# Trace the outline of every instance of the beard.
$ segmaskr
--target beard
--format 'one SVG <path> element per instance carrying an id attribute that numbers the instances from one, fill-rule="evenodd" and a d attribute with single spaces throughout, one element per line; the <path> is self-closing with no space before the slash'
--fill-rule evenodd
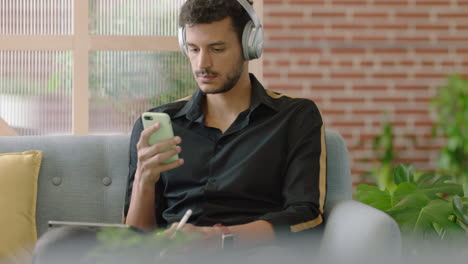
<path id="1" fill-rule="evenodd" d="M 227 77 L 222 86 L 215 90 L 211 91 L 203 91 L 204 94 L 217 94 L 224 93 L 229 91 L 236 85 L 239 80 L 244 68 L 244 60 L 242 59 L 235 64 L 233 68 L 227 75 Z M 202 69 L 195 72 L 195 76 L 197 77 L 200 75 L 209 75 L 213 76 L 220 75 L 216 72 L 213 72 L 207 69 Z"/>

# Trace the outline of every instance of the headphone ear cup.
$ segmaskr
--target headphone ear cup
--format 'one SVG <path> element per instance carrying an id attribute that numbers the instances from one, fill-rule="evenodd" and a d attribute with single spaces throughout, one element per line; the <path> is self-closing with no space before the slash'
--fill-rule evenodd
<path id="1" fill-rule="evenodd" d="M 243 56 L 245 60 L 249 60 L 253 59 L 251 56 L 251 45 L 250 45 L 252 41 L 252 34 L 253 26 L 254 26 L 252 21 L 248 21 L 244 28 L 242 36 L 242 46 Z"/>
<path id="2" fill-rule="evenodd" d="M 178 32 L 178 38 L 179 46 L 182 52 L 185 56 L 188 56 L 186 46 L 185 28 L 183 27 L 179 27 Z"/>
<path id="3" fill-rule="evenodd" d="M 244 28 L 242 38 L 242 45 L 243 55 L 245 60 L 250 60 L 259 58 L 261 56 L 263 49 L 263 32 L 262 27 L 256 28 L 252 21 L 248 21 Z"/>

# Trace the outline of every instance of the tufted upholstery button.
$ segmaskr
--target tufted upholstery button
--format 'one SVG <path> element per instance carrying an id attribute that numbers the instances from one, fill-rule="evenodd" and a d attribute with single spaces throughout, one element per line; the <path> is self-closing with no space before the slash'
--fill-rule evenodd
<path id="1" fill-rule="evenodd" d="M 62 180 L 62 178 L 60 177 L 53 177 L 52 179 L 52 183 L 57 186 L 61 184 Z"/>
<path id="2" fill-rule="evenodd" d="M 112 179 L 109 177 L 105 177 L 102 179 L 102 183 L 106 186 L 108 186 L 112 183 Z"/>

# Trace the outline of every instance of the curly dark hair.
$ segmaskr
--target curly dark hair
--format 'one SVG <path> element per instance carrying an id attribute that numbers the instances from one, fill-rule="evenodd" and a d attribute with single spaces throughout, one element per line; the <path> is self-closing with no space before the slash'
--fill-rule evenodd
<path id="1" fill-rule="evenodd" d="M 222 20 L 228 17 L 230 17 L 232 21 L 232 25 L 238 37 L 239 41 L 242 41 L 242 36 L 243 30 L 246 24 L 251 18 L 247 12 L 237 0 L 187 0 L 181 8 L 179 19 L 179 26 L 184 27 L 187 25 L 206 24 Z M 246 0 L 251 4 L 253 4 L 253 0 Z"/>

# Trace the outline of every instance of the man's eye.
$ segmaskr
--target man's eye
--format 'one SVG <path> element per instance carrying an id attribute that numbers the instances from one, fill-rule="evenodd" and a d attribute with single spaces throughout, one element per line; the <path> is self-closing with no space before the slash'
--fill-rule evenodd
<path id="1" fill-rule="evenodd" d="M 222 52 L 225 50 L 222 48 L 214 48 L 213 51 L 216 52 Z"/>

